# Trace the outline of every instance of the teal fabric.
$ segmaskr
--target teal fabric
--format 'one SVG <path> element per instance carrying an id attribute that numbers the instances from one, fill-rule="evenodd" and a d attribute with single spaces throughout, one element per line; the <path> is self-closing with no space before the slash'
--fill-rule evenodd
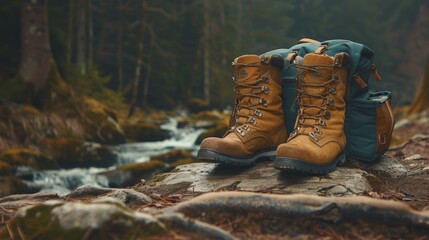
<path id="1" fill-rule="evenodd" d="M 287 61 L 285 61 L 285 65 L 281 74 L 281 78 L 283 85 L 282 104 L 284 116 L 284 119 L 287 131 L 290 133 L 293 131 L 297 114 L 296 97 L 296 68 L 294 64 Z M 293 51 L 297 51 L 299 56 L 303 57 L 306 53 L 313 52 L 319 47 L 319 44 L 311 43 L 303 43 L 292 46 L 288 49 L 279 49 L 267 52 L 262 55 L 271 55 L 276 54 L 280 55 L 285 59 L 289 53 Z"/>
<path id="2" fill-rule="evenodd" d="M 349 68 L 347 80 L 347 92 L 345 97 L 346 103 L 344 130 L 346 137 L 346 157 L 362 161 L 371 162 L 379 160 L 385 152 L 377 153 L 376 150 L 377 143 L 376 128 L 376 110 L 382 103 L 376 100 L 373 100 L 375 96 L 385 95 L 390 99 L 392 94 L 386 91 L 377 93 L 371 93 L 369 86 L 369 82 L 371 74 L 370 68 L 373 62 L 374 52 L 368 47 L 362 44 L 353 42 L 348 40 L 329 40 L 322 43 L 329 47 L 324 53 L 332 56 L 340 52 L 345 52 L 351 56 L 351 67 Z M 363 88 L 356 82 L 353 75 L 356 72 L 365 82 L 368 86 Z"/>
<path id="3" fill-rule="evenodd" d="M 350 117 L 348 121 L 349 130 L 347 138 L 347 156 L 350 158 L 362 161 L 370 162 L 378 160 L 385 152 L 379 153 L 376 152 L 377 144 L 377 130 L 376 125 L 377 119 L 377 108 L 386 102 L 384 101 L 380 101 L 380 96 L 386 96 L 389 101 L 391 98 L 391 93 L 387 91 L 381 91 L 383 92 L 371 93 L 369 94 L 369 98 L 365 99 L 359 98 L 353 100 L 355 101 L 350 102 L 347 108 Z"/>
<path id="4" fill-rule="evenodd" d="M 353 74 L 357 73 L 365 82 L 369 87 L 370 72 L 370 68 L 373 62 L 374 52 L 369 48 L 362 44 L 347 40 L 339 39 L 329 40 L 320 43 L 328 47 L 324 53 L 331 56 L 341 52 L 347 53 L 351 58 L 351 64 L 348 70 L 347 83 L 347 92 L 345 97 L 346 103 L 344 130 L 347 142 L 345 151 L 346 157 L 368 162 L 377 161 L 384 153 L 376 153 L 377 142 L 376 121 L 376 109 L 383 103 L 374 99 L 374 97 L 384 95 L 391 99 L 391 93 L 386 91 L 377 93 L 371 93 L 370 87 L 361 88 L 359 84 L 355 81 Z M 284 117 L 287 130 L 289 133 L 293 131 L 297 114 L 298 106 L 296 106 L 296 69 L 294 64 L 285 61 L 285 65 L 281 74 L 281 78 L 283 85 L 283 94 L 282 96 Z M 291 51 L 297 51 L 299 56 L 303 57 L 307 53 L 314 52 L 321 45 L 313 43 L 304 43 L 293 46 L 288 49 L 279 49 L 264 53 L 271 55 L 278 54 L 285 58 Z"/>

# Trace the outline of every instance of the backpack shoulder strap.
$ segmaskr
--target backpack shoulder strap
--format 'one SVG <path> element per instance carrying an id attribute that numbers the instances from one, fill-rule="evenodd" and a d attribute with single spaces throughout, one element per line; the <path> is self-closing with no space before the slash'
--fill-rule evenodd
<path id="1" fill-rule="evenodd" d="M 320 42 L 316 40 L 309 38 L 303 38 L 299 40 L 298 39 L 297 44 L 306 43 L 311 43 L 320 44 Z"/>

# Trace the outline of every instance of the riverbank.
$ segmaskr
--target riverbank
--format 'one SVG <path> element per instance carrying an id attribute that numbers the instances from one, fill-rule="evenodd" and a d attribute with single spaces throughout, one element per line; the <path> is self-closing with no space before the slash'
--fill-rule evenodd
<path id="1" fill-rule="evenodd" d="M 206 136 L 221 136 L 226 129 L 229 112 L 224 113 L 217 111 L 205 111 L 194 114 L 188 114 L 183 111 L 173 111 L 169 112 L 155 111 L 145 113 L 138 111 L 129 119 L 123 110 L 113 110 L 93 99 L 85 98 L 84 105 L 80 107 L 85 115 L 66 113 L 59 111 L 50 112 L 46 111 L 42 112 L 28 105 L 20 105 L 9 102 L 0 102 L 0 129 L 2 133 L 0 137 L 0 196 L 6 196 L 12 194 L 37 192 L 43 190 L 65 195 L 80 185 L 90 184 L 102 187 L 124 187 L 134 184 L 142 178 L 149 179 L 155 174 L 163 171 L 167 171 L 179 165 L 196 161 L 193 155 L 198 142 Z M 175 149 L 181 149 L 178 153 Z"/>
<path id="2" fill-rule="evenodd" d="M 428 193 L 429 167 L 429 114 L 423 113 L 400 122 L 394 132 L 394 144 L 380 162 L 373 164 L 365 164 L 355 161 L 349 161 L 325 176 L 305 176 L 285 175 L 272 168 L 272 162 L 265 161 L 249 168 L 227 168 L 211 163 L 189 163 L 176 167 L 173 171 L 160 173 L 129 188 L 104 188 L 92 186 L 83 186 L 66 195 L 47 193 L 8 196 L 0 199 L 0 212 L 2 219 L 0 226 L 0 236 L 6 238 L 25 239 L 31 236 L 35 238 L 63 237 L 64 239 L 99 238 L 115 236 L 124 239 L 181 239 L 186 238 L 221 239 L 275 239 L 287 237 L 294 239 L 339 239 L 343 238 L 426 239 L 429 233 L 429 197 Z M 164 160 L 171 158 L 165 154 Z M 81 221 L 84 215 L 88 220 Z"/>

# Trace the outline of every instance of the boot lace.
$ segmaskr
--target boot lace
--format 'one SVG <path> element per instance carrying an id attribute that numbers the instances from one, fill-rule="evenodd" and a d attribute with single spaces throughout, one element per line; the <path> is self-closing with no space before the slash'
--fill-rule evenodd
<path id="1" fill-rule="evenodd" d="M 297 102 L 300 107 L 297 118 L 297 124 L 295 130 L 290 135 L 289 140 L 299 135 L 307 135 L 315 142 L 319 141 L 317 134 L 322 135 L 323 133 L 321 129 L 326 127 L 327 125 L 324 119 L 330 120 L 330 111 L 334 106 L 334 99 L 329 97 L 330 94 L 336 95 L 336 87 L 331 85 L 338 82 L 339 78 L 335 73 L 335 65 L 317 65 L 305 66 L 300 64 L 296 64 L 297 72 Z M 304 74 L 315 74 L 321 77 L 327 77 L 329 80 L 319 84 L 315 83 L 311 83 L 304 81 Z M 312 101 L 305 102 L 303 98 L 318 98 L 323 99 L 323 104 L 308 104 Z M 309 92 L 307 88 L 319 89 L 324 88 L 324 91 L 320 94 Z M 314 114 L 310 114 L 305 110 L 318 109 L 319 111 Z M 307 133 L 301 130 L 310 128 L 313 130 Z M 332 72 L 320 71 L 323 69 L 327 69 L 328 67 Z M 309 122 L 307 119 L 314 120 Z"/>
<path id="2" fill-rule="evenodd" d="M 262 76 L 252 84 L 241 83 L 237 80 L 238 74 L 232 78 L 235 85 L 233 89 L 236 96 L 234 109 L 231 118 L 232 122 L 230 123 L 231 129 L 227 133 L 235 131 L 242 136 L 245 136 L 246 132 L 252 131 L 250 125 L 259 125 L 256 118 L 260 118 L 263 114 L 259 106 L 261 105 L 264 107 L 268 106 L 268 101 L 261 95 L 262 93 L 267 94 L 269 93 L 269 87 L 260 83 L 265 83 L 269 81 L 268 73 L 260 75 Z M 261 72 L 264 72 L 259 62 L 257 63 L 239 64 L 235 64 L 238 68 L 237 72 L 239 72 L 241 66 L 248 67 L 257 67 L 261 68 Z M 247 109 L 249 113 L 243 113 L 246 111 L 240 111 L 243 109 Z M 257 99 L 257 101 L 250 101 L 253 99 Z M 244 121 L 241 119 L 245 119 Z"/>

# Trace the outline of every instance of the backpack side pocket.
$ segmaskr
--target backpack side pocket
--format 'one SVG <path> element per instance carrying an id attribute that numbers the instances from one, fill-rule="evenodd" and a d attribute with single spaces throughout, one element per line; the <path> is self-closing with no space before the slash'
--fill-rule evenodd
<path id="1" fill-rule="evenodd" d="M 390 104 L 390 95 L 387 100 L 383 101 L 381 105 L 377 108 L 377 121 L 376 125 L 377 131 L 377 143 L 376 152 L 379 153 L 384 154 L 388 149 L 390 145 L 391 141 L 392 134 L 394 126 L 394 117 Z M 383 96 L 385 95 L 381 95 L 379 96 Z"/>
<path id="2" fill-rule="evenodd" d="M 386 152 L 390 145 L 392 132 L 393 132 L 394 120 L 390 105 L 391 93 L 387 91 L 381 91 L 383 92 L 370 93 L 368 98 L 364 99 L 353 99 L 347 108 L 347 114 L 346 121 L 348 121 L 348 131 L 346 131 L 346 141 L 347 139 L 346 151 L 347 157 L 358 160 L 368 162 L 378 161 L 382 155 Z"/>

